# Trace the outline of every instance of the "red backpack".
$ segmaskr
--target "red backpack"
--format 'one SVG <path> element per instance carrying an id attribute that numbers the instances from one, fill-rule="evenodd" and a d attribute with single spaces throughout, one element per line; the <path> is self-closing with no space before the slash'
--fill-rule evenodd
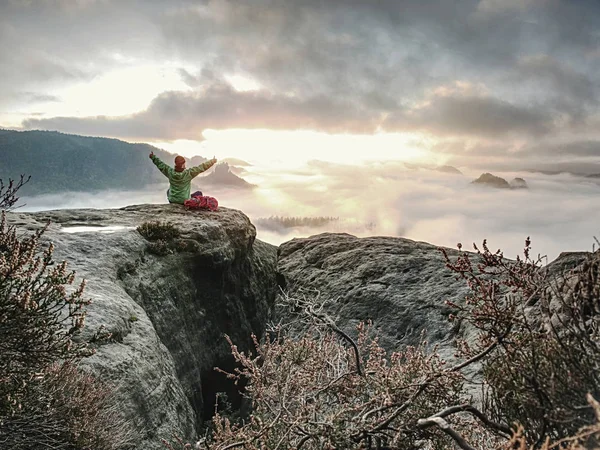
<path id="1" fill-rule="evenodd" d="M 204 209 L 212 211 L 218 211 L 218 202 L 216 198 L 208 196 L 195 196 L 190 199 L 184 201 L 184 206 L 188 209 Z"/>

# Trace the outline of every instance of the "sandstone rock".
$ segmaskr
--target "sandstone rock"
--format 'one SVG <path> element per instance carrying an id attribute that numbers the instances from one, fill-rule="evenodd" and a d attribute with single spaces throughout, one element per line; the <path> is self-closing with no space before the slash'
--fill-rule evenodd
<path id="1" fill-rule="evenodd" d="M 328 310 L 339 326 L 347 332 L 354 334 L 356 325 L 361 321 L 372 320 L 380 335 L 382 345 L 388 350 L 394 350 L 404 345 L 418 344 L 422 332 L 430 344 L 439 343 L 442 355 L 451 359 L 454 352 L 454 339 L 461 331 L 458 325 L 447 320 L 452 310 L 444 304 L 445 300 L 460 301 L 468 293 L 464 282 L 456 280 L 454 274 L 447 269 L 441 252 L 433 245 L 402 238 L 388 237 L 375 237 L 359 238 L 346 234 L 335 234 L 325 233 L 307 238 L 292 240 L 281 245 L 278 252 L 279 283 L 291 291 L 299 289 L 318 290 L 322 298 L 332 299 L 332 303 Z M 458 251 L 447 249 L 448 253 L 455 256 Z M 283 320 L 288 316 L 282 312 Z"/>
<path id="2" fill-rule="evenodd" d="M 478 333 L 469 324 L 448 321 L 448 315 L 456 311 L 445 305 L 445 299 L 461 304 L 469 291 L 464 281 L 456 279 L 453 273 L 445 267 L 445 262 L 438 248 L 427 243 L 392 237 L 375 237 L 359 238 L 346 234 L 325 233 L 307 238 L 292 240 L 282 244 L 278 251 L 278 283 L 293 294 L 301 291 L 330 301 L 325 310 L 346 333 L 356 337 L 355 327 L 361 321 L 371 320 L 376 328 L 382 345 L 389 353 L 407 345 L 417 345 L 422 335 L 431 344 L 437 344 L 440 355 L 448 361 L 455 361 L 456 338 L 464 339 L 471 344 L 475 343 Z M 579 265 L 587 254 L 577 252 L 562 255 L 548 267 L 552 277 L 560 277 Z M 528 317 L 539 326 L 545 326 L 541 302 L 533 302 L 525 306 Z M 276 319 L 285 323 L 294 319 L 294 311 L 278 307 Z M 475 364 L 464 372 L 473 381 L 480 380 L 480 364 Z M 476 402 L 480 400 L 480 385 L 467 383 L 466 387 Z M 552 304 L 551 316 L 559 318 L 560 306 Z M 457 250 L 445 249 L 453 260 L 458 254 Z"/>
<path id="3" fill-rule="evenodd" d="M 553 330 L 561 332 L 567 323 L 571 323 L 572 308 L 597 321 L 599 320 L 600 308 L 598 279 L 600 281 L 600 250 L 594 253 L 584 252 L 562 252 L 556 260 L 547 265 L 547 287 L 543 293 L 531 299 L 526 312 L 534 325 L 549 332 Z"/>
<path id="4" fill-rule="evenodd" d="M 231 370 L 233 364 L 229 348 L 223 337 L 225 332 L 242 348 L 250 347 L 250 333 L 262 334 L 275 296 L 276 248 L 255 239 L 255 228 L 243 213 L 222 207 L 218 212 L 186 211 L 179 205 L 139 205 L 116 210 L 68 210 L 33 213 L 9 212 L 9 221 L 23 230 L 32 230 L 52 221 L 44 237 L 56 245 L 55 260 L 68 260 L 70 269 L 76 270 L 78 279 L 88 280 L 86 296 L 92 299 L 83 338 L 88 340 L 101 324 L 113 333 L 113 339 L 99 346 L 95 355 L 85 360 L 84 365 L 101 378 L 115 384 L 123 415 L 134 420 L 140 433 L 139 449 L 163 449 L 160 438 L 169 438 L 174 432 L 185 438 L 192 438 L 206 411 L 212 410 L 216 391 L 229 391 L 234 397 L 236 390 L 212 369 L 217 365 Z M 181 231 L 181 238 L 194 243 L 183 252 L 158 257 L 147 251 L 147 242 L 134 228 L 150 220 L 169 221 Z M 74 227 L 81 227 L 78 232 L 66 233 Z M 109 232 L 114 226 L 123 227 Z M 88 227 L 99 227 L 103 232 Z"/>

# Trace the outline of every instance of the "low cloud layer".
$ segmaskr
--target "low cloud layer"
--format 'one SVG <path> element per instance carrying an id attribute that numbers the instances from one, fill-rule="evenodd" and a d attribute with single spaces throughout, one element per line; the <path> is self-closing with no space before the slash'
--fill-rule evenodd
<path id="1" fill-rule="evenodd" d="M 526 237 L 531 236 L 535 253 L 547 255 L 550 261 L 564 251 L 592 250 L 593 236 L 599 234 L 600 212 L 597 207 L 600 184 L 596 181 L 565 174 L 555 175 L 520 173 L 497 173 L 509 180 L 516 176 L 525 177 L 530 189 L 516 190 L 501 190 L 471 185 L 470 181 L 480 174 L 475 172 L 462 175 L 447 174 L 425 169 L 408 170 L 402 163 L 369 164 L 361 169 L 351 166 L 315 161 L 290 173 L 254 166 L 248 167 L 248 171 L 258 182 L 259 187 L 251 191 L 242 191 L 230 188 L 202 186 L 202 175 L 197 184 L 206 194 L 216 196 L 222 206 L 240 209 L 252 219 L 274 216 L 287 217 L 338 217 L 339 220 L 319 228 L 303 228 L 275 231 L 270 227 L 258 227 L 258 237 L 276 245 L 295 237 L 312 235 L 323 231 L 348 232 L 359 236 L 376 235 L 401 236 L 452 248 L 460 241 L 467 249 L 486 238 L 493 249 L 501 248 L 507 257 L 513 258 L 520 254 Z M 165 185 L 160 185 L 142 192 L 107 192 L 95 194 L 72 194 L 68 196 L 43 196 L 26 199 L 24 210 L 91 207 L 98 208 L 120 207 L 138 203 L 165 203 Z"/>

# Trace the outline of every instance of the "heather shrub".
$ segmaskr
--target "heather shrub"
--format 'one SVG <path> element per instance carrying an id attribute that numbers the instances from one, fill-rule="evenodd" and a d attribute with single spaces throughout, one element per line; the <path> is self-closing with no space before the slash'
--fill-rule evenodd
<path id="1" fill-rule="evenodd" d="M 110 450 L 125 447 L 130 440 L 128 424 L 120 419 L 112 402 L 109 388 L 77 368 L 78 361 L 93 353 L 93 349 L 80 339 L 80 333 L 85 324 L 86 306 L 91 302 L 83 297 L 85 281 L 75 285 L 75 272 L 67 270 L 67 263 L 53 260 L 54 245 L 41 243 L 45 227 L 28 236 L 18 234 L 16 228 L 7 223 L 7 213 L 3 209 L 0 219 L 0 448 L 10 450 L 28 450 L 36 448 Z M 21 184 L 11 182 L 6 187 L 0 183 L 0 208 L 13 207 L 17 202 L 16 191 Z"/>
<path id="2" fill-rule="evenodd" d="M 174 253 L 174 251 L 170 242 L 160 239 L 152 242 L 147 243 L 146 249 L 151 253 L 159 256 L 163 256 Z"/>
<path id="3" fill-rule="evenodd" d="M 76 288 L 67 293 L 67 288 L 74 283 L 75 273 L 68 271 L 66 262 L 55 263 L 52 258 L 54 248 L 51 243 L 44 250 L 40 249 L 40 240 L 44 229 L 22 238 L 17 235 L 16 229 L 7 224 L 6 213 L 2 212 L 0 220 L 0 337 L 0 411 L 9 414 L 18 408 L 20 397 L 33 377 L 55 361 L 60 360 L 70 362 L 89 354 L 87 346 L 74 340 L 84 325 L 85 317 L 85 307 L 90 301 L 83 298 L 84 281 Z"/>
<path id="4" fill-rule="evenodd" d="M 145 222 L 137 228 L 138 232 L 149 242 L 146 247 L 149 252 L 155 255 L 162 256 L 182 252 L 194 252 L 198 250 L 198 243 L 190 239 L 179 239 L 181 233 L 173 224 L 166 222 L 155 221 L 153 222 Z"/>
<path id="5" fill-rule="evenodd" d="M 600 404 L 592 396 L 588 394 L 588 403 L 594 411 L 595 417 L 595 422 L 591 425 L 584 426 L 576 433 L 572 436 L 565 437 L 557 441 L 553 441 L 547 436 L 542 443 L 538 446 L 529 445 L 522 426 L 519 426 L 509 441 L 501 447 L 501 450 L 582 450 L 596 449 L 600 447 Z"/>
<path id="6" fill-rule="evenodd" d="M 119 414 L 118 406 L 112 394 L 112 388 L 79 369 L 73 363 L 54 363 L 30 380 L 21 398 L 21 407 L 12 414 L 3 418 L 0 427 L 0 441 L 3 449 L 20 450 L 29 450 L 37 448 L 82 449 L 114 450 L 131 448 L 134 441 L 134 436 L 129 425 Z"/>
<path id="7" fill-rule="evenodd" d="M 168 222 L 155 221 L 143 222 L 136 230 L 148 241 L 156 241 L 160 240 L 165 241 L 170 241 L 180 236 L 179 230 L 172 224 Z"/>
<path id="8" fill-rule="evenodd" d="M 293 339 L 280 336 L 268 336 L 262 344 L 255 339 L 255 355 L 240 353 L 231 342 L 233 354 L 241 368 L 234 374 L 228 375 L 239 382 L 243 379 L 250 381 L 246 392 L 252 400 L 253 412 L 249 422 L 238 426 L 217 413 L 213 421 L 215 427 L 210 448 L 220 449 L 243 439 L 247 448 L 297 448 L 301 446 L 308 449 L 374 447 L 381 445 L 415 449 L 421 442 L 428 442 L 436 448 L 451 448 L 449 439 L 437 430 L 417 427 L 417 420 L 434 414 L 448 405 L 460 403 L 462 380 L 458 373 L 444 370 L 442 361 L 434 354 L 427 354 L 424 346 L 412 347 L 388 356 L 375 340 L 367 337 L 368 328 L 364 324 L 359 328 L 358 348 L 364 355 L 363 375 L 359 374 L 353 351 L 345 347 L 334 333 L 329 332 L 316 339 L 306 336 L 300 339 Z"/>
<path id="9" fill-rule="evenodd" d="M 527 238 L 523 257 L 513 261 L 506 259 L 500 251 L 491 253 L 485 241 L 481 250 L 475 246 L 476 254 L 463 253 L 453 262 L 447 257 L 447 266 L 467 282 L 472 292 L 462 304 L 453 304 L 457 311 L 455 320 L 465 320 L 480 331 L 479 342 L 471 348 L 463 343 L 462 350 L 466 358 L 487 348 L 491 349 L 490 356 L 483 360 L 483 374 L 487 389 L 486 414 L 495 420 L 521 424 L 520 439 L 528 445 L 542 445 L 548 437 L 557 440 L 577 434 L 581 428 L 593 424 L 596 419 L 592 405 L 586 402 L 586 394 L 600 398 L 600 339 L 598 305 L 600 252 L 592 253 L 577 270 L 566 274 L 551 276 L 539 257 L 535 260 L 530 257 L 530 242 Z"/>
<path id="10" fill-rule="evenodd" d="M 27 177 L 27 178 L 23 175 L 21 175 L 19 180 L 9 179 L 7 184 L 0 178 L 0 209 L 5 210 L 9 210 L 13 208 L 17 203 L 19 201 L 19 197 L 17 195 L 18 190 L 24 185 L 29 182 L 31 177 Z"/>
<path id="11" fill-rule="evenodd" d="M 477 359 L 450 366 L 426 342 L 388 354 L 378 343 L 377 334 L 370 323 L 361 323 L 357 328 L 357 338 L 353 339 L 336 325 L 323 311 L 323 305 L 313 297 L 283 294 L 280 300 L 299 313 L 308 326 L 302 335 L 288 334 L 285 328 L 277 327 L 261 340 L 254 337 L 254 350 L 250 353 L 242 352 L 229 340 L 238 369 L 226 375 L 237 383 L 247 382 L 245 394 L 252 403 L 252 411 L 248 420 L 234 421 L 215 410 L 210 436 L 198 443 L 200 448 L 221 449 L 238 447 L 255 450 L 281 448 L 328 449 L 340 448 L 349 449 L 402 448 L 409 449 L 454 449 L 456 442 L 485 442 L 494 446 L 498 439 L 495 433 L 508 438 L 511 432 L 508 427 L 488 421 L 475 407 L 469 405 L 469 398 L 463 390 L 462 368 L 474 363 Z M 481 418 L 495 432 L 490 432 L 482 426 Z"/>
<path id="12" fill-rule="evenodd" d="M 600 447 L 600 406 L 597 402 L 600 371 L 599 308 L 600 252 L 593 253 L 573 272 L 552 276 L 540 257 L 531 259 L 529 238 L 525 244 L 524 257 L 513 261 L 506 259 L 500 251 L 490 252 L 486 242 L 474 253 L 461 252 L 453 261 L 444 251 L 447 266 L 468 284 L 471 292 L 462 303 L 450 304 L 455 310 L 449 319 L 467 323 L 479 333 L 475 342 L 458 341 L 456 362 L 450 366 L 426 342 L 388 354 L 380 346 L 370 324 L 359 324 L 356 340 L 346 334 L 325 311 L 316 291 L 311 294 L 282 294 L 279 300 L 300 316 L 301 327 L 278 326 L 262 339 L 254 338 L 254 350 L 248 353 L 239 351 L 233 342 L 229 342 L 238 367 L 228 377 L 246 387 L 245 394 L 253 405 L 249 418 L 233 420 L 216 409 L 211 428 L 195 447 L 216 450 L 239 448 L 251 450 L 284 448 L 299 449 L 423 449 L 576 450 Z M 481 367 L 484 392 L 480 410 L 464 391 L 462 370 L 475 364 Z M 163 441 L 168 449 L 192 447 L 176 438 L 171 442 Z"/>

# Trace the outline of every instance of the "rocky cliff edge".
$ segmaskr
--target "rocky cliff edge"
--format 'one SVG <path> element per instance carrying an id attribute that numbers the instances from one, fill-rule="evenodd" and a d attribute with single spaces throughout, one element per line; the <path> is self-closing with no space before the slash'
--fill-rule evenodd
<path id="1" fill-rule="evenodd" d="M 262 334 L 275 297 L 276 247 L 256 240 L 256 230 L 244 213 L 223 207 L 217 212 L 187 211 L 178 205 L 138 205 L 116 210 L 62 210 L 33 213 L 9 212 L 9 221 L 21 230 L 33 230 L 51 222 L 44 238 L 56 245 L 55 260 L 68 260 L 69 268 L 76 271 L 78 280 L 87 279 L 86 297 L 91 298 L 83 339 L 88 339 L 103 325 L 113 336 L 98 346 L 96 354 L 85 360 L 85 366 L 98 376 L 116 387 L 122 413 L 133 420 L 141 434 L 138 448 L 151 449 L 163 448 L 159 438 L 169 438 L 174 433 L 189 440 L 213 408 L 216 392 L 229 391 L 233 404 L 237 401 L 235 390 L 224 378 L 213 370 L 216 365 L 226 369 L 234 367 L 225 338 L 226 333 L 242 348 L 250 346 L 250 334 Z M 148 242 L 135 230 L 141 223 L 158 220 L 168 221 L 180 231 L 180 239 L 187 244 L 180 251 L 161 256 L 148 252 Z"/>

